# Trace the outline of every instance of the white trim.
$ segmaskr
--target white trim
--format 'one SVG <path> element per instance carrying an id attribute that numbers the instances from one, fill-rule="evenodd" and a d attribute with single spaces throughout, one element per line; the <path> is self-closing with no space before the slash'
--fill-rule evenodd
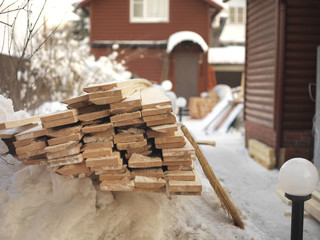
<path id="1" fill-rule="evenodd" d="M 198 44 L 202 49 L 205 52 L 209 51 L 208 50 L 208 46 L 207 44 L 201 36 L 197 33 L 190 31 L 181 31 L 179 32 L 173 33 L 168 39 L 167 49 L 167 53 L 170 53 L 174 48 L 176 46 L 180 43 L 184 41 L 191 41 Z"/>
<path id="2" fill-rule="evenodd" d="M 166 15 L 165 17 L 148 17 L 144 16 L 139 18 L 140 17 L 135 17 L 133 16 L 133 12 L 134 6 L 133 8 L 134 2 L 134 0 L 130 0 L 130 6 L 129 22 L 132 23 L 167 23 L 169 22 L 170 8 L 170 4 L 169 0 L 158 0 L 161 1 L 165 1 L 167 6 L 167 10 Z M 143 15 L 146 15 L 147 10 L 145 2 L 147 0 L 140 0 L 143 1 Z"/>

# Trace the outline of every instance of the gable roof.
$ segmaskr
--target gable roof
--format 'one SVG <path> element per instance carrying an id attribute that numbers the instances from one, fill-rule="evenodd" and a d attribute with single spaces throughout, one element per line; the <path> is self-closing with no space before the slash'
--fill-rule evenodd
<path id="1" fill-rule="evenodd" d="M 224 7 L 224 2 L 223 4 L 222 0 L 202 0 L 205 1 L 207 3 L 211 6 L 219 10 L 222 10 Z M 78 5 L 78 7 L 84 7 L 89 5 L 93 0 L 85 0 L 81 1 Z"/>

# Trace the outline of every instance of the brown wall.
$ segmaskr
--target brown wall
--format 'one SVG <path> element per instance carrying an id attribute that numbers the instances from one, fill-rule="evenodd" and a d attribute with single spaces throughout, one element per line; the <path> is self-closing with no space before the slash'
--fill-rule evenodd
<path id="1" fill-rule="evenodd" d="M 129 20 L 129 0 L 95 0 L 90 2 L 90 12 L 91 30 L 90 35 L 91 41 L 102 40 L 167 40 L 170 35 L 178 31 L 188 30 L 189 31 L 193 31 L 201 35 L 206 42 L 209 43 L 209 36 L 210 20 L 208 4 L 201 0 L 170 0 L 170 8 L 169 23 L 130 23 Z"/>

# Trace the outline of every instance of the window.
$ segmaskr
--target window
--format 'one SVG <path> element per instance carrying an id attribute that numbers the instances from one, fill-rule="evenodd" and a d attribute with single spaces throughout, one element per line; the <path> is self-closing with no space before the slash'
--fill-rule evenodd
<path id="1" fill-rule="evenodd" d="M 229 23 L 236 24 L 241 24 L 245 23 L 245 15 L 244 17 L 245 12 L 243 7 L 230 7 L 229 10 Z"/>
<path id="2" fill-rule="evenodd" d="M 169 0 L 130 0 L 130 22 L 137 22 L 135 23 L 143 22 L 141 23 L 148 22 L 169 22 Z"/>

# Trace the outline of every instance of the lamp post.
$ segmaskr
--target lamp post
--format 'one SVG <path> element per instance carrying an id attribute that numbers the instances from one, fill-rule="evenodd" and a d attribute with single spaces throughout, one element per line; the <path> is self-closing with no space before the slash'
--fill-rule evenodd
<path id="1" fill-rule="evenodd" d="M 183 97 L 178 97 L 176 102 L 179 112 L 178 111 L 179 116 L 179 120 L 180 122 L 182 121 L 183 107 L 184 109 L 187 105 L 187 100 Z"/>
<path id="2" fill-rule="evenodd" d="M 279 172 L 279 184 L 281 189 L 285 192 L 285 196 L 292 201 L 292 207 L 291 230 L 291 240 L 303 240 L 303 224 L 304 206 L 304 202 L 311 198 L 311 193 L 315 190 L 318 180 L 318 171 L 312 163 L 306 159 L 300 158 L 294 158 L 287 161 L 281 168 Z"/>

